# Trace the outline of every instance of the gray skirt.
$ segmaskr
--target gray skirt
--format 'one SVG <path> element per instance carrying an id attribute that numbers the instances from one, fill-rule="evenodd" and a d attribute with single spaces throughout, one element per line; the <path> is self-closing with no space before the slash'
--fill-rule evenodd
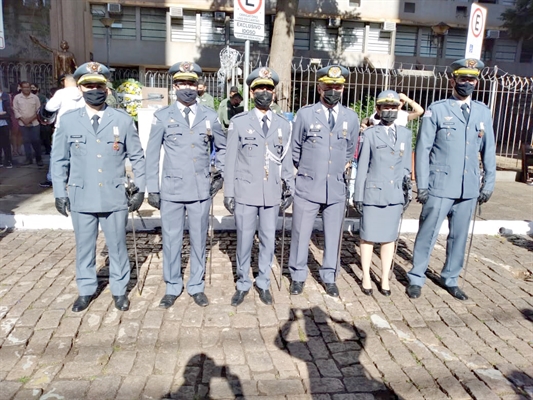
<path id="1" fill-rule="evenodd" d="M 381 206 L 363 205 L 363 214 L 361 219 L 360 232 L 361 239 L 367 241 L 377 243 L 383 243 L 392 242 L 397 240 L 399 224 L 403 208 L 402 204 L 397 205 Z"/>

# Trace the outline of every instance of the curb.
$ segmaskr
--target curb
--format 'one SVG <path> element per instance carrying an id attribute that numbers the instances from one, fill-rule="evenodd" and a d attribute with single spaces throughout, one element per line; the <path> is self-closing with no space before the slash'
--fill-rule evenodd
<path id="1" fill-rule="evenodd" d="M 15 214 L 0 214 L 0 230 L 9 229 L 32 230 L 47 230 L 51 229 L 68 230 L 73 230 L 71 219 L 58 215 L 37 215 Z M 475 224 L 474 234 L 485 235 L 496 235 L 501 233 L 508 235 L 524 235 L 533 234 L 533 221 L 507 220 L 477 220 Z M 135 215 L 135 231 L 150 231 L 161 226 L 161 222 L 160 217 L 143 217 L 144 225 L 139 217 Z M 233 216 L 214 216 L 214 229 L 217 231 L 235 231 L 235 224 Z M 400 233 L 416 233 L 418 230 L 419 219 L 405 219 L 402 223 Z M 344 225 L 344 231 L 355 232 L 359 231 L 359 219 L 355 218 L 346 218 Z M 324 230 L 321 218 L 316 218 L 314 225 L 314 229 L 320 231 Z M 445 234 L 449 233 L 447 221 L 444 221 L 440 229 L 439 234 Z M 292 217 L 287 217 L 285 227 L 287 231 L 291 230 Z M 278 217 L 277 228 L 280 231 L 282 227 L 282 217 Z M 128 222 L 127 230 L 131 230 L 131 216 Z M 186 219 L 185 230 L 188 226 Z"/>

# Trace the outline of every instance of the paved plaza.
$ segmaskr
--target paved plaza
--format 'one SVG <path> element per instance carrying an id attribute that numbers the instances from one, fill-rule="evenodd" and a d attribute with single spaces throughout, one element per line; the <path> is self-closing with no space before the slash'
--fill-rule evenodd
<path id="1" fill-rule="evenodd" d="M 337 300 L 326 295 L 316 278 L 324 237 L 319 231 L 313 234 L 309 255 L 311 272 L 302 296 L 288 296 L 288 272 L 283 275 L 281 290 L 278 285 L 281 242 L 278 246 L 272 280 L 273 306 L 264 306 L 253 289 L 238 308 L 229 305 L 234 288 L 236 238 L 234 232 L 217 232 L 213 241 L 212 273 L 205 291 L 212 304 L 200 309 L 185 292 L 168 311 L 157 307 L 163 293 L 161 236 L 157 231 L 136 234 L 141 268 L 138 281 L 133 263 L 129 312 L 115 310 L 108 284 L 107 254 L 102 234 L 98 241 L 99 295 L 86 311 L 74 314 L 70 309 L 77 295 L 74 273 L 75 245 L 72 231 L 32 230 L 9 230 L 0 235 L 0 399 L 126 399 L 330 399 L 334 400 L 377 399 L 533 399 L 533 287 L 531 279 L 533 264 L 533 239 L 528 236 L 475 236 L 464 289 L 471 299 L 464 302 L 456 300 L 437 284 L 436 274 L 443 265 L 445 237 L 439 237 L 422 297 L 412 301 L 405 295 L 406 271 L 410 266 L 414 235 L 401 235 L 391 297 L 383 297 L 375 288 L 373 297 L 362 294 L 358 236 L 345 232 L 342 253 L 342 269 L 338 280 L 341 296 Z M 130 257 L 134 261 L 132 233 L 128 234 Z M 188 242 L 185 238 L 184 264 L 188 261 Z M 257 252 L 255 248 L 251 265 L 257 266 Z M 136 290 L 143 280 L 142 296 Z M 373 274 L 379 277 L 379 270 L 373 265 Z M 285 261 L 290 244 L 285 242 Z"/>

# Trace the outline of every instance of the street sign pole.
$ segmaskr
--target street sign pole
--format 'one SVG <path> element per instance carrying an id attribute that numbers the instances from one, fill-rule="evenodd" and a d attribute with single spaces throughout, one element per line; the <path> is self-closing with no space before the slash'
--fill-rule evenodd
<path id="1" fill-rule="evenodd" d="M 245 44 L 245 55 L 244 60 L 243 83 L 243 95 L 244 107 L 244 111 L 248 111 L 249 105 L 249 90 L 248 86 L 246 82 L 247 79 L 249 74 L 249 66 L 250 62 L 249 58 L 250 48 L 250 41 L 246 39 Z"/>

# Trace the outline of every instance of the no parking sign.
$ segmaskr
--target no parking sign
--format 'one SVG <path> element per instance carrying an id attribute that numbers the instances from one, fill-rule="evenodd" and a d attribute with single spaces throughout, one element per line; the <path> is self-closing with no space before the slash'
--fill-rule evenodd
<path id="1" fill-rule="evenodd" d="M 470 16 L 465 54 L 465 58 L 471 58 L 480 59 L 482 50 L 487 12 L 487 9 L 474 2 L 471 7 Z"/>

